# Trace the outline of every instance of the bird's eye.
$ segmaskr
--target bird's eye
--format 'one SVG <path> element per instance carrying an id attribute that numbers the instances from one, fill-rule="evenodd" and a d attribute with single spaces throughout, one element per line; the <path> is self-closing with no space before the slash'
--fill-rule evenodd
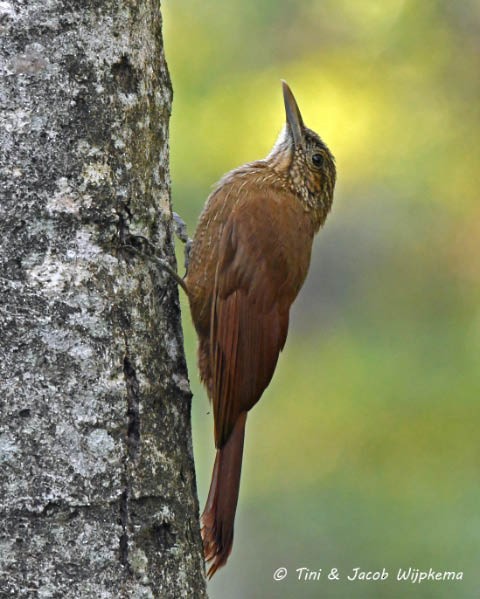
<path id="1" fill-rule="evenodd" d="M 316 153 L 312 155 L 312 163 L 317 167 L 321 167 L 323 163 L 324 159 L 322 154 Z"/>

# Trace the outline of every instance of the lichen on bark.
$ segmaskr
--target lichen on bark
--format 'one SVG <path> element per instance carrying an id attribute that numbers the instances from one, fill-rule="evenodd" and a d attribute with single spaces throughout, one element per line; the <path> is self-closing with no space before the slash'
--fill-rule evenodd
<path id="1" fill-rule="evenodd" d="M 65 0 L 0 1 L 0 146 L 0 243 L 0 314 L 2 337 L 0 345 L 0 568 L 1 594 L 22 597 L 204 597 L 205 593 L 190 427 L 190 394 L 183 349 L 176 283 L 149 262 L 120 249 L 135 234 L 152 239 L 161 255 L 174 265 L 168 161 L 168 125 L 172 96 L 162 43 L 160 4 L 153 0 L 91 0 L 82 4 Z"/>

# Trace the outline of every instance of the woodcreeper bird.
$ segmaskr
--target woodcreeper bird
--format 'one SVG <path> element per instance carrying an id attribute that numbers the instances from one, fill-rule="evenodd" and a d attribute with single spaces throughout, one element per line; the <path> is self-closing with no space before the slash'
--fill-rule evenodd
<path id="1" fill-rule="evenodd" d="M 247 412 L 255 405 L 270 382 L 287 336 L 290 308 L 304 281 L 309 267 L 313 238 L 325 221 L 332 204 L 336 173 L 334 158 L 319 136 L 305 126 L 293 94 L 286 83 L 282 82 L 287 122 L 269 155 L 264 159 L 241 166 L 223 177 L 209 197 L 200 217 L 191 248 L 185 283 L 193 320 L 199 340 L 198 361 L 201 379 L 213 405 L 216 454 L 209 494 L 201 520 L 205 559 L 210 562 L 209 579 L 227 560 L 232 549 L 235 515 L 238 498 Z"/>

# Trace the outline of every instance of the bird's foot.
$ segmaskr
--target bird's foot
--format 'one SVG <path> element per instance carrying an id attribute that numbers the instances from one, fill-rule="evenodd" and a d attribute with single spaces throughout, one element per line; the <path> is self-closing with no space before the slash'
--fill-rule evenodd
<path id="1" fill-rule="evenodd" d="M 188 237 L 186 224 L 180 216 L 175 212 L 173 212 L 174 231 L 177 237 L 181 242 L 185 244 L 184 257 L 184 265 L 187 273 L 188 271 L 189 259 L 192 243 L 192 239 Z"/>
<path id="2" fill-rule="evenodd" d="M 185 282 L 171 266 L 167 261 L 157 256 L 155 245 L 147 238 L 141 235 L 137 235 L 129 234 L 126 242 L 121 245 L 120 248 L 128 251 L 153 262 L 162 270 L 167 272 L 182 288 L 188 296 L 187 288 Z M 161 299 L 163 300 L 164 292 Z M 148 247 L 148 251 L 144 250 Z"/>

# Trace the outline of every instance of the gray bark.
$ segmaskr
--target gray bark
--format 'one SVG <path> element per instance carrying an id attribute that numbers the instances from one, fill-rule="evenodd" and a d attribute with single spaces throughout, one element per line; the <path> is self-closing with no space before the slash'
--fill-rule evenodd
<path id="1" fill-rule="evenodd" d="M 160 254 L 174 264 L 168 162 L 168 122 L 171 104 L 171 88 L 163 51 L 160 8 L 158 0 L 1 0 L 0 5 L 0 176 L 0 292 L 1 296 L 0 385 L 0 597 L 205 597 L 205 589 L 190 429 L 190 394 L 184 356 L 176 283 L 148 261 L 119 249 L 133 235 L 144 235 L 155 243 Z"/>

